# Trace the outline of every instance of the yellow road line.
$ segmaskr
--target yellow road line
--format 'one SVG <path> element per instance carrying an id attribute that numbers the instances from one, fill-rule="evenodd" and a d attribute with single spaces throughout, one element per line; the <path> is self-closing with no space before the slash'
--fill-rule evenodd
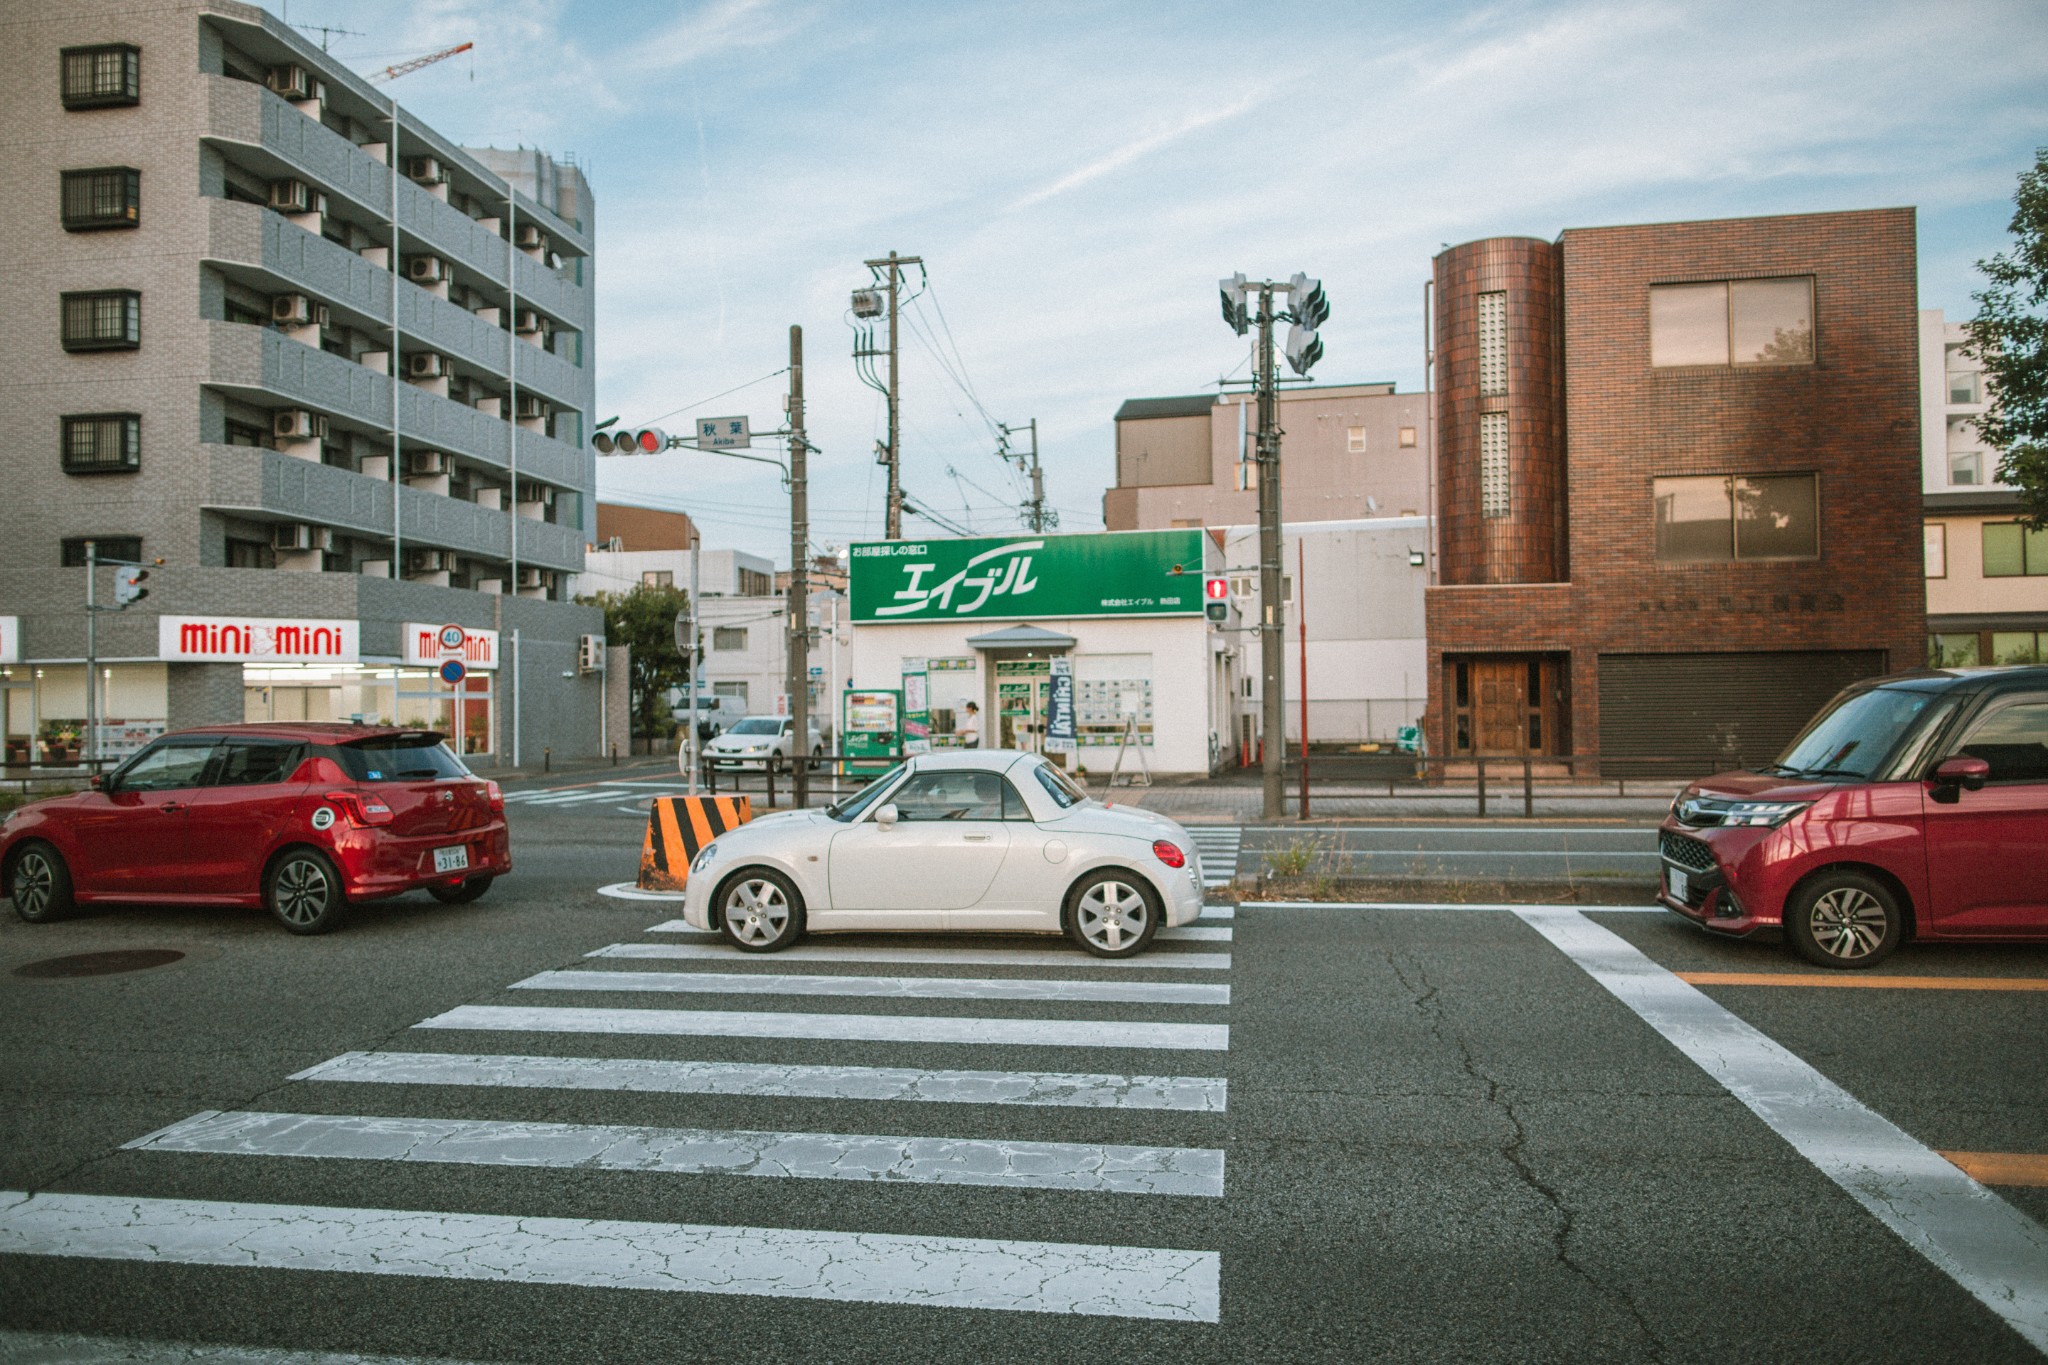
<path id="1" fill-rule="evenodd" d="M 1871 975 L 1852 972 L 1805 973 L 1787 972 L 1726 972 L 1697 971 L 1674 973 L 1683 981 L 1696 986 L 1767 986 L 2040 992 L 2048 990 L 2048 978 Z"/>
<path id="2" fill-rule="evenodd" d="M 2010 1186 L 2048 1187 L 2048 1154 L 1942 1151 L 1940 1155 L 1982 1184 Z"/>

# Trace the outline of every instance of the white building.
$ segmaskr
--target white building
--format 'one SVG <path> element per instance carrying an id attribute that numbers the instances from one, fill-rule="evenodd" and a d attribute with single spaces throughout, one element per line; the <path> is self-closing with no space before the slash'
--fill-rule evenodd
<path id="1" fill-rule="evenodd" d="M 574 596 L 593 595 L 598 592 L 626 593 L 638 585 L 671 586 L 685 591 L 690 587 L 691 550 L 624 551 L 595 548 L 586 551 L 584 569 L 574 579 Z M 767 598 L 775 594 L 776 567 L 772 559 L 735 550 L 702 550 L 698 586 L 702 596 Z"/>
<path id="2" fill-rule="evenodd" d="M 1942 310 L 1923 310 L 1919 315 L 1919 346 L 1922 404 L 1923 492 L 1936 495 L 1959 489 L 2010 488 L 1996 481 L 1997 452 L 1986 446 L 1973 421 L 1984 412 L 1988 402 L 1981 362 L 1969 353 L 1965 326 L 1947 321 Z"/>

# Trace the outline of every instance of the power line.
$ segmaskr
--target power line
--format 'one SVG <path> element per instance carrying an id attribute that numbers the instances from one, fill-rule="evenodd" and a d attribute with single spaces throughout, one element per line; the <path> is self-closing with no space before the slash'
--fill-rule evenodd
<path id="1" fill-rule="evenodd" d="M 765 375 L 699 401 L 660 415 L 645 422 L 634 424 L 640 426 L 648 426 L 667 418 L 702 407 L 721 398 L 788 373 L 788 368 L 784 367 Z"/>

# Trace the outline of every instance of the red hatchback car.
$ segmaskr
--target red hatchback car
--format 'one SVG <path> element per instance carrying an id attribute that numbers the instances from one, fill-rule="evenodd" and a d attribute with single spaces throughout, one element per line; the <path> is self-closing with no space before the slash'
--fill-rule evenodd
<path id="1" fill-rule="evenodd" d="M 2048 940 L 2048 667 L 1949 670 L 1881 678 L 1853 685 L 1830 702 L 1772 766 L 1708 777 L 1681 791 L 1660 829 L 1663 904 L 1712 931 L 1738 936 L 1783 934 L 1811 962 L 1835 969 L 1872 967 L 1908 939 L 1971 941 Z"/>
<path id="2" fill-rule="evenodd" d="M 476 900 L 511 866 L 502 795 L 496 783 L 475 778 L 434 732 L 348 725 L 247 724 L 167 734 L 94 783 L 92 789 L 19 807 L 0 825 L 0 876 L 21 918 L 36 923 L 61 917 L 76 903 L 151 901 L 164 903 L 266 906 L 293 933 L 322 933 L 335 927 L 348 902 L 383 898 L 422 888 L 448 904 Z"/>

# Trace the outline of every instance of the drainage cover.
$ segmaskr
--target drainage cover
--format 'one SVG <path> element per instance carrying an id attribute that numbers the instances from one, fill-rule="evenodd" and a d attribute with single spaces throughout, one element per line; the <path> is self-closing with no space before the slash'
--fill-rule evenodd
<path id="1" fill-rule="evenodd" d="M 14 975 L 33 978 L 69 978 L 117 974 L 162 966 L 180 960 L 186 955 L 182 952 L 166 949 L 125 949 L 70 955 L 33 962 L 14 969 Z"/>

